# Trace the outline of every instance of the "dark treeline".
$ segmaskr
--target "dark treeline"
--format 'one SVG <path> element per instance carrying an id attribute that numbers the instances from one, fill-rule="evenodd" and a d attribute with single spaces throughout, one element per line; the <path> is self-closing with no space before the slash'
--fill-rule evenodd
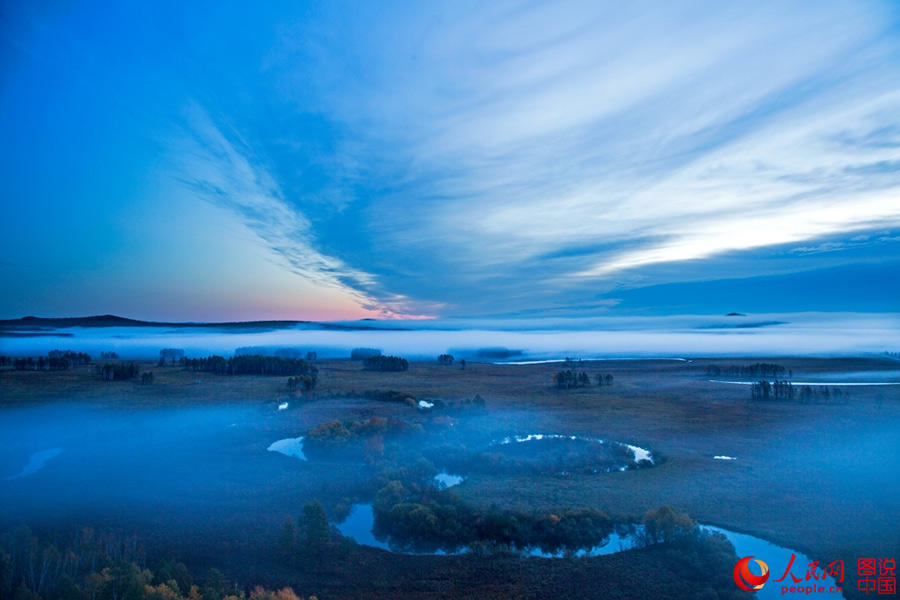
<path id="1" fill-rule="evenodd" d="M 557 388 L 563 389 L 568 389 L 571 387 L 590 386 L 590 378 L 586 372 L 576 373 L 569 370 L 556 372 L 554 378 Z"/>
<path id="2" fill-rule="evenodd" d="M 318 369 L 306 360 L 295 358 L 255 355 L 237 355 L 227 359 L 221 356 L 214 355 L 206 358 L 193 358 L 181 357 L 180 364 L 183 369 L 195 372 L 207 372 L 222 375 L 258 375 L 281 376 L 304 376 L 317 377 Z"/>
<path id="3" fill-rule="evenodd" d="M 553 378 L 557 388 L 562 389 L 568 389 L 571 387 L 587 387 L 591 385 L 591 377 L 585 372 L 578 373 L 569 370 L 558 371 Z M 598 373 L 596 377 L 598 387 L 604 385 L 610 386 L 615 378 L 610 374 L 603 375 Z"/>
<path id="4" fill-rule="evenodd" d="M 56 359 L 60 358 L 67 359 L 73 365 L 86 365 L 91 363 L 92 359 L 88 353 L 82 352 L 77 352 L 69 350 L 61 351 L 63 350 L 53 350 L 48 353 L 48 359 Z"/>
<path id="5" fill-rule="evenodd" d="M 795 389 L 791 383 L 785 380 L 781 381 L 777 380 L 770 384 L 767 380 L 762 380 L 751 385 L 751 399 L 768 400 L 771 396 L 775 399 L 794 399 Z"/>
<path id="6" fill-rule="evenodd" d="M 133 379 L 140 374 L 140 369 L 136 363 L 127 363 L 122 362 L 118 363 L 107 363 L 103 365 L 100 371 L 101 379 L 105 381 L 120 381 Z"/>
<path id="7" fill-rule="evenodd" d="M 364 369 L 368 370 L 384 372 L 399 372 L 408 371 L 409 367 L 408 361 L 404 358 L 393 356 L 385 356 L 380 355 L 367 357 L 363 362 Z"/>
<path id="8" fill-rule="evenodd" d="M 271 348 L 263 347 L 250 347 L 239 347 L 235 349 L 234 355 L 257 355 L 272 356 L 284 358 L 305 358 L 306 361 L 311 362 L 317 360 L 317 351 L 307 351 L 300 348 L 292 347 Z"/>
<path id="9" fill-rule="evenodd" d="M 544 552 L 574 551 L 592 547 L 599 544 L 615 530 L 614 521 L 605 513 L 593 508 L 571 509 L 542 513 L 516 513 L 493 506 L 487 508 L 470 505 L 452 491 L 426 488 L 420 494 L 412 494 L 398 481 L 393 481 L 377 492 L 373 505 L 376 537 L 387 538 L 392 548 L 407 551 L 455 551 L 466 548 L 476 552 L 497 548 L 522 550 L 538 546 Z"/>
<path id="10" fill-rule="evenodd" d="M 71 352 L 53 351 L 46 357 L 33 358 L 33 357 L 13 359 L 5 356 L 0 356 L 0 368 L 22 371 L 60 371 L 69 369 L 73 364 L 82 365 L 90 364 L 91 359 L 88 354 Z M 138 365 L 132 362 L 123 363 L 105 363 L 99 370 L 100 378 L 105 381 L 120 381 L 133 379 L 141 374 Z M 142 378 L 142 383 L 152 383 L 153 379 L 152 373 L 143 373 Z"/>
<path id="11" fill-rule="evenodd" d="M 639 527 L 633 520 L 621 517 L 615 518 L 593 507 L 565 508 L 544 511 L 518 512 L 502 509 L 496 506 L 484 507 L 469 504 L 452 491 L 428 487 L 417 493 L 412 493 L 399 481 L 392 481 L 377 492 L 373 504 L 376 537 L 388 540 L 392 549 L 411 551 L 458 551 L 464 548 L 475 553 L 500 549 L 522 551 L 538 548 L 543 552 L 568 555 L 603 544 L 613 532 L 633 538 L 637 545 L 645 547 L 672 542 L 700 535 L 697 525 L 687 516 L 668 506 L 648 511 Z"/>
<path id="12" fill-rule="evenodd" d="M 761 363 L 746 365 L 736 365 L 720 366 L 712 364 L 708 365 L 707 370 L 707 375 L 712 376 L 719 376 L 723 375 L 754 378 L 759 378 L 770 377 L 775 379 L 784 378 L 786 373 L 788 377 L 792 377 L 792 371 L 779 364 Z"/>
<path id="13" fill-rule="evenodd" d="M 34 535 L 28 527 L 21 526 L 14 531 L 0 535 L 0 597 L 21 600 L 241 600 L 248 598 L 244 590 L 227 581 L 219 570 L 209 569 L 202 581 L 195 581 L 186 566 L 173 560 L 162 560 L 153 571 L 148 568 L 145 552 L 139 540 L 134 537 L 123 538 L 110 533 L 96 533 L 90 528 L 81 529 L 68 539 L 42 539 Z M 289 587 L 274 593 L 257 586 L 250 592 L 249 598 L 261 600 L 300 600 Z"/>
<path id="14" fill-rule="evenodd" d="M 80 352 L 53 350 L 46 356 L 19 358 L 13 358 L 6 356 L 0 356 L 0 368 L 22 371 L 54 371 L 67 370 L 73 365 L 86 365 L 91 363 L 91 357 L 88 353 Z"/>
<path id="15" fill-rule="evenodd" d="M 360 361 L 368 358 L 377 356 L 381 356 L 382 353 L 380 349 L 359 347 L 351 350 L 350 356 L 351 360 L 356 360 Z"/>
<path id="16" fill-rule="evenodd" d="M 751 385 L 751 400 L 774 400 L 778 399 L 791 400 L 798 398 L 803 403 L 838 401 L 843 399 L 845 394 L 839 387 L 819 386 L 794 386 L 787 380 L 770 382 L 762 380 Z"/>
<path id="17" fill-rule="evenodd" d="M 455 359 L 452 355 L 448 354 L 441 354 L 438 358 L 438 363 L 445 365 L 452 365 Z"/>

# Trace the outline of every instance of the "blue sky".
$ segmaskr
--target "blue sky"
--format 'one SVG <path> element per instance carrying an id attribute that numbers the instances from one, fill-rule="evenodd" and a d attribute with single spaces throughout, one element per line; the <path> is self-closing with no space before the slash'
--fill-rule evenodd
<path id="1" fill-rule="evenodd" d="M 900 297 L 900 10 L 895 2 L 826 2 L 232 3 L 5 2 L 0 13 L 0 282 L 0 317 L 113 314 L 168 320 L 329 319 L 405 316 L 568 316 L 824 310 L 896 312 Z"/>

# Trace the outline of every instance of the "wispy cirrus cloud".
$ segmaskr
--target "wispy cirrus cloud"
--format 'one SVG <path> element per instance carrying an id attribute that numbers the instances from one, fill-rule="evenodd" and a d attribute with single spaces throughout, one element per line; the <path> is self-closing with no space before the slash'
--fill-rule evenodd
<path id="1" fill-rule="evenodd" d="M 900 241 L 900 236 L 892 236 L 890 231 L 886 231 L 876 235 L 863 234 L 852 237 L 845 241 L 827 241 L 811 246 L 804 246 L 792 248 L 791 252 L 796 254 L 807 255 L 841 251 Z"/>
<path id="2" fill-rule="evenodd" d="M 379 4 L 336 1 L 323 3 L 193 6 L 167 4 L 111 10 L 81 2 L 60 13 L 41 6 L 13 10 L 2 26 L 10 56 L 2 71 L 4 187 L 10 224 L 0 236 L 8 255 L 27 256 L 41 268 L 13 268 L 33 304 L 69 278 L 84 306 L 94 306 L 98 289 L 122 290 L 122 312 L 140 305 L 151 315 L 153 299 L 183 292 L 201 316 L 209 303 L 245 311 L 256 302 L 266 315 L 397 315 L 576 314 L 606 311 L 637 288 L 702 281 L 813 274 L 867 264 L 880 276 L 896 266 L 897 232 L 900 219 L 900 12 L 891 0 L 763 0 L 749 4 L 690 0 L 665 3 L 570 0 Z M 228 278 L 253 273 L 251 286 Z M 134 273 L 134 264 L 150 264 L 152 273 Z M 25 31 L 35 32 L 34 43 L 21 44 Z M 167 161 L 158 161 L 160 142 L 168 149 Z M 870 291 L 891 300 L 874 282 Z"/>
<path id="3" fill-rule="evenodd" d="M 174 158 L 180 182 L 204 200 L 230 211 L 246 226 L 257 235 L 263 246 L 274 254 L 273 259 L 282 261 L 293 273 L 318 286 L 337 289 L 366 309 L 383 318 L 422 318 L 410 311 L 403 296 L 394 294 L 375 299 L 364 290 L 377 288 L 377 281 L 373 275 L 349 265 L 316 249 L 316 240 L 311 223 L 300 208 L 287 200 L 262 160 L 251 158 L 252 154 L 236 133 L 230 140 L 200 106 L 192 103 L 187 112 L 189 130 L 178 145 Z"/>
<path id="4" fill-rule="evenodd" d="M 392 22 L 393 36 L 387 38 L 376 14 L 370 33 L 347 27 L 361 36 L 353 56 L 331 53 L 326 40 L 316 49 L 334 71 L 346 74 L 340 85 L 302 67 L 285 74 L 286 81 L 315 91 L 314 109 L 353 130 L 354 145 L 344 150 L 366 168 L 355 172 L 351 185 L 366 192 L 342 216 L 364 222 L 368 245 L 377 249 L 355 263 L 381 276 L 382 285 L 415 298 L 440 298 L 452 306 L 549 304 L 612 288 L 647 266 L 688 261 L 900 225 L 900 58 L 890 33 L 896 18 L 886 3 L 823 3 L 813 12 L 800 3 L 762 2 L 750 7 L 703 2 L 657 5 L 570 2 L 495 5 L 488 9 L 411 10 Z M 325 235 L 323 241 L 339 254 L 353 254 L 353 241 Z"/>
<path id="5" fill-rule="evenodd" d="M 343 286 L 364 305 L 389 312 L 467 314 L 564 306 L 591 305 L 598 294 L 653 282 L 657 267 L 794 244 L 810 248 L 881 227 L 900 227 L 900 53 L 890 33 L 896 17 L 886 3 L 826 2 L 812 12 L 801 3 L 761 2 L 750 7 L 698 2 L 658 5 L 574 2 L 426 7 L 411 5 L 393 10 L 325 8 L 315 19 L 284 20 L 278 41 L 262 60 L 265 85 L 247 92 L 279 120 L 261 128 L 260 117 L 228 113 L 250 137 L 243 141 L 202 117 L 195 133 L 202 151 L 191 186 L 237 214 L 300 275 L 327 285 Z"/>

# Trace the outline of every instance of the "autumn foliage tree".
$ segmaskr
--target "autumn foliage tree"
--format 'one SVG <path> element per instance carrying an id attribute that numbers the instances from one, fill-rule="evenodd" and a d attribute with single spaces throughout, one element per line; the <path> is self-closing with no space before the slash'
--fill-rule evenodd
<path id="1" fill-rule="evenodd" d="M 690 535 L 694 530 L 696 524 L 687 514 L 681 513 L 669 505 L 664 505 L 646 512 L 642 521 L 644 528 L 645 545 L 672 542 Z"/>

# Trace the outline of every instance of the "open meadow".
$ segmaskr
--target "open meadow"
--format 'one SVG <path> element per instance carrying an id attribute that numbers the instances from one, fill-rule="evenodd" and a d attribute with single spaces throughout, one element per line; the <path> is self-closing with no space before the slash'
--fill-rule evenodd
<path id="1" fill-rule="evenodd" d="M 414 361 L 406 373 L 364 371 L 358 361 L 320 360 L 315 391 L 290 391 L 283 377 L 200 375 L 174 367 L 142 362 L 141 370 L 154 372 L 153 384 L 100 380 L 95 368 L 81 366 L 62 372 L 3 372 L 1 376 L 0 523 L 4 532 L 24 522 L 40 533 L 64 532 L 87 526 L 138 535 L 151 559 L 175 557 L 197 573 L 216 566 L 237 581 L 291 586 L 322 598 L 367 597 L 544 597 L 564 580 L 568 597 L 624 597 L 659 557 L 647 549 L 590 558 L 529 558 L 503 552 L 446 556 L 400 554 L 359 546 L 332 564 L 297 564 L 278 560 L 276 548 L 285 517 L 297 518 L 306 502 L 319 499 L 332 522 L 340 522 L 354 504 L 370 502 L 380 486 L 377 461 L 292 458 L 266 449 L 277 440 L 298 437 L 331 420 L 366 422 L 374 417 L 423 427 L 425 433 L 410 444 L 425 447 L 439 425 L 459 430 L 470 447 L 512 436 L 561 435 L 621 442 L 650 450 L 655 466 L 596 473 L 585 470 L 472 469 L 453 491 L 468 505 L 526 514 L 571 507 L 592 507 L 625 520 L 639 520 L 646 511 L 668 504 L 701 523 L 750 534 L 803 553 L 823 564 L 842 559 L 847 566 L 845 596 L 854 597 L 856 559 L 865 556 L 900 555 L 900 523 L 896 518 L 900 464 L 900 386 L 840 386 L 841 394 L 800 399 L 751 400 L 750 386 L 710 381 L 712 369 L 760 362 L 784 365 L 795 382 L 896 382 L 898 362 L 887 358 L 722 358 L 705 360 L 621 360 L 513 365 L 471 362 L 465 367 Z M 566 389 L 555 384 L 554 375 L 563 367 L 590 374 L 592 384 Z M 657 564 L 655 577 L 675 598 L 691 595 L 677 575 Z M 33 474 L 15 477 L 33 452 L 60 450 Z M 603 572 L 606 587 L 575 592 L 579 582 Z M 410 401 L 387 401 L 374 390 L 398 392 Z M 614 376 L 598 387 L 596 375 Z M 422 411 L 417 401 L 436 405 Z M 803 575 L 805 564 L 791 571 Z"/>

